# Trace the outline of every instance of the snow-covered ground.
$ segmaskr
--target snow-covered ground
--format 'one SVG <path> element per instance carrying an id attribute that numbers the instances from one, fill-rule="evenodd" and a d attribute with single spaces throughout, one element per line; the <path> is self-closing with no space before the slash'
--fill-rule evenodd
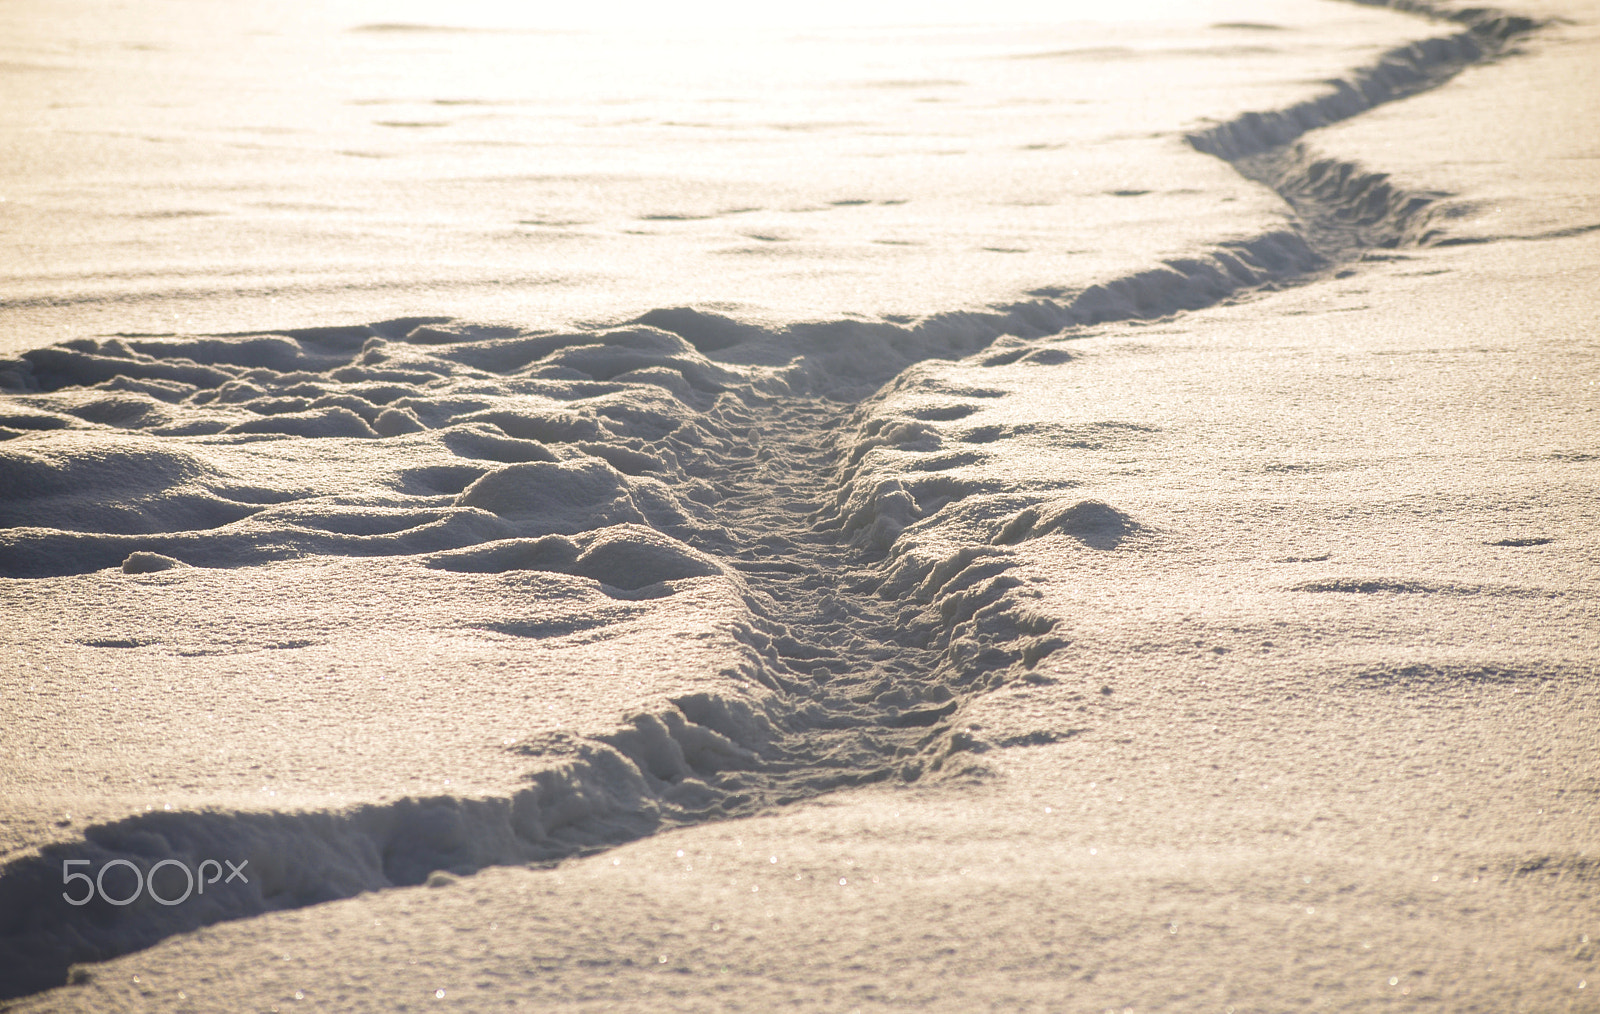
<path id="1" fill-rule="evenodd" d="M 289 17 L 278 4 L 7 7 L 4 220 L 0 577 L 0 988 L 28 1009 L 694 1008 L 1155 1010 L 1596 1010 L 1595 838 L 1600 638 L 1595 290 L 1600 286 L 1600 7 L 1576 2 L 1434 16 L 1310 0 L 993 11 L 990 24 L 881 24 L 869 8 L 808 24 L 537 24 L 493 11 L 338 5 Z M 81 863 L 117 899 L 146 875 L 172 898 L 207 858 L 249 871 L 175 904 L 63 900 L 63 863 Z"/>
<path id="2" fill-rule="evenodd" d="M 155 0 L 130 6 L 90 0 L 8 3 L 0 15 L 5 82 L 0 326 L 0 348 L 20 349 L 91 333 L 232 331 L 357 324 L 403 316 L 446 316 L 540 328 L 629 319 L 653 308 L 694 304 L 773 321 L 894 313 L 918 317 L 1127 273 L 1222 240 L 1253 237 L 1282 207 L 1222 165 L 1173 142 L 1178 131 L 1300 96 L 1387 48 L 1429 34 L 1429 27 L 1385 11 L 1306 0 L 1141 0 L 1119 4 L 999 2 L 977 15 L 915 5 L 859 4 L 841 28 L 837 9 L 785 24 L 725 24 L 725 11 L 680 9 L 642 24 L 600 4 L 583 30 L 548 5 Z"/>

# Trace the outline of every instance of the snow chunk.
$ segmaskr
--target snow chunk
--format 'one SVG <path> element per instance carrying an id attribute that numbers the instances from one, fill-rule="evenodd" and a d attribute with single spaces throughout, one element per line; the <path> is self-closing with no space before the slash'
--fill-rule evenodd
<path id="1" fill-rule="evenodd" d="M 128 556 L 121 565 L 123 573 L 131 575 L 158 572 L 186 565 L 175 558 L 152 552 L 136 551 Z"/>

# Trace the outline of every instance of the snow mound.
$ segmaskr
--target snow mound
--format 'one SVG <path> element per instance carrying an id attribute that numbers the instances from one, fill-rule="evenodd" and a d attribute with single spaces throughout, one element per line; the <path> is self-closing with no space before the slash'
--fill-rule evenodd
<path id="1" fill-rule="evenodd" d="M 684 579 L 725 575 L 725 568 L 709 556 L 642 524 L 621 523 L 575 538 L 554 534 L 539 538 L 510 539 L 428 557 L 430 568 L 463 572 L 503 572 L 513 570 L 538 570 L 570 574 L 590 578 L 608 587 L 628 591 Z"/>
<path id="2" fill-rule="evenodd" d="M 576 462 L 533 462 L 513 465 L 487 473 L 464 490 L 456 499 L 456 506 L 480 508 L 512 521 L 529 534 L 571 534 L 606 524 L 644 524 L 644 517 L 632 500 L 622 475 L 603 461 L 588 460 Z"/>

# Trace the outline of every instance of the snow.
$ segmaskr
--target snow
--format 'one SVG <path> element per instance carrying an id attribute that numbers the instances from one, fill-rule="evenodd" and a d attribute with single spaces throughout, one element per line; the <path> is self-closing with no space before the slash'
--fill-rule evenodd
<path id="1" fill-rule="evenodd" d="M 1119 276 L 1281 219 L 1279 203 L 1174 138 L 1199 121 L 1277 105 L 1369 56 L 1427 33 L 1412 18 L 1309 1 L 1095 5 L 987 4 L 979 21 L 863 3 L 841 25 L 824 11 L 783 24 L 708 25 L 706 16 L 666 28 L 626 22 L 497 4 L 416 5 L 409 18 L 392 3 L 282 4 L 251 0 L 206 5 L 174 0 L 133 8 L 79 0 L 9 5 L 1 16 L 9 78 L 0 216 L 13 240 L 0 255 L 0 349 L 18 350 L 98 332 L 212 333 L 357 324 L 415 314 L 563 329 L 575 321 L 622 321 L 662 306 L 720 306 L 766 322 L 959 310 L 1035 289 Z M 1241 20 L 1282 26 L 1271 32 L 1227 26 Z"/>
<path id="2" fill-rule="evenodd" d="M 1592 846 L 1597 606 L 1594 465 L 1592 139 L 1548 122 L 1593 118 L 1593 5 L 1427 19 L 1347 5 L 1240 0 L 1010 23 L 886 27 L 865 7 L 847 24 L 544 31 L 488 8 L 462 7 L 458 25 L 351 4 L 299 19 L 247 2 L 158 19 L 89 5 L 11 17 L 19 93 L 5 215 L 30 238 L 8 252 L 0 415 L 0 716 L 0 986 L 26 1009 L 233 1009 L 309 1001 L 347 1010 L 458 1001 L 548 1006 L 1016 1009 L 1360 1008 L 1379 1001 L 1580 1009 L 1595 968 Z M 227 858 L 252 874 L 177 905 L 61 901 L 61 861 L 198 864 Z M 79 104 L 114 77 L 117 101 Z"/>

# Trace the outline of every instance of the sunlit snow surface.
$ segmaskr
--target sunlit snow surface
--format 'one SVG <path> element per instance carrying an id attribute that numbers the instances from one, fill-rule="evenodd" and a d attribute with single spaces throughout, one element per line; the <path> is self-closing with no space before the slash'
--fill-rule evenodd
<path id="1" fill-rule="evenodd" d="M 722 25 L 706 12 L 609 8 L 606 23 L 541 20 L 487 5 L 13 4 L 0 11 L 5 248 L 0 253 L 0 592 L 0 720 L 0 845 L 15 860 L 0 880 L 4 953 L 54 976 L 68 960 L 125 952 L 200 925 L 503 864 L 548 860 L 862 783 L 935 777 L 989 749 L 1070 739 L 1076 728 L 987 742 L 950 718 L 992 689 L 1051 685 L 1035 668 L 1071 643 L 1029 563 L 1144 544 L 1160 511 L 1119 484 L 1109 504 L 1062 464 L 1077 449 L 1134 449 L 1153 428 L 1102 405 L 1072 409 L 1074 344 L 1100 322 L 1156 319 L 1324 268 L 1333 246 L 1413 238 L 1434 195 L 1406 191 L 1294 149 L 1254 174 L 1299 177 L 1302 216 L 1218 157 L 1249 130 L 1204 132 L 1253 110 L 1292 110 L 1298 131 L 1419 89 L 1487 52 L 1470 39 L 1374 60 L 1440 27 L 1355 5 L 1245 1 L 993 10 L 981 25 L 947 10 L 824 10 L 809 21 Z M 55 901 L 60 857 L 201 856 L 205 848 L 250 856 L 260 882 L 171 912 L 144 903 L 81 925 Z M 1355 237 L 1329 237 L 1317 209 L 1340 211 Z"/>
<path id="2" fill-rule="evenodd" d="M 490 4 L 162 2 L 146 4 L 10 3 L 0 13 L 0 181 L 0 346 L 14 349 L 92 332 L 233 331 L 441 315 L 542 326 L 627 318 L 659 305 L 711 304 L 775 320 L 940 312 L 1126 272 L 1205 244 L 1252 234 L 1280 211 L 1270 196 L 1178 142 L 1182 130 L 1299 96 L 1382 49 L 1426 33 L 1414 18 L 1309 0 L 1097 5 L 985 4 L 982 14 L 863 5 L 788 22 L 730 26 L 703 9 L 678 17 L 602 8 L 585 24 Z"/>
<path id="3" fill-rule="evenodd" d="M 143 809 L 126 788 L 163 786 L 196 801 L 291 791 L 259 773 L 292 778 L 295 798 L 348 800 L 430 788 L 499 787 L 520 767 L 502 748 L 557 721 L 588 727 L 716 676 L 706 651 L 608 649 L 637 692 L 597 678 L 572 642 L 612 637 L 663 613 L 660 602 L 613 606 L 601 591 L 672 580 L 736 582 L 683 624 L 695 639 L 746 619 L 732 556 L 791 558 L 794 547 L 761 545 L 774 525 L 791 541 L 824 513 L 880 554 L 895 530 L 957 491 L 876 495 L 836 485 L 876 444 L 914 442 L 905 432 L 839 445 L 843 408 L 921 358 L 965 356 L 1003 334 L 1038 335 L 1084 320 L 1162 312 L 1217 293 L 1173 291 L 1161 259 L 1225 253 L 1220 290 L 1305 267 L 1277 196 L 1182 142 L 1183 130 L 1320 93 L 1331 76 L 1423 32 L 1421 23 L 1383 11 L 1312 2 L 1037 8 L 998 6 L 987 23 L 871 7 L 806 23 L 729 26 L 692 9 L 684 22 L 546 23 L 493 5 L 8 5 L 5 173 L 2 340 L 29 352 L 25 393 L 6 402 L 4 571 L 24 622 L 10 628 L 23 674 L 47 664 L 78 691 L 108 695 L 97 723 L 117 760 L 83 754 L 80 709 L 56 706 L 50 680 L 33 686 L 12 744 L 14 786 L 26 801 L 125 769 L 130 780 L 95 807 Z M 507 663 L 566 672 L 575 712 L 530 690 L 518 707 L 479 687 Z M 166 709 L 195 666 L 240 674 L 252 692 L 207 691 L 196 715 L 239 707 L 230 727 Z M 408 680 L 445 665 L 448 695 L 413 687 L 399 716 L 365 679 Z M 356 720 L 391 759 L 330 759 Z M 458 567 L 437 554 L 493 543 L 546 547 Z M 115 569 L 133 553 L 158 553 L 194 569 L 124 577 Z M 1154 270 L 1153 279 L 1113 293 L 1092 286 Z M 383 566 L 316 563 L 340 557 L 407 559 Z M 103 677 L 125 669 L 157 673 L 156 683 Z M 42 642 L 67 651 L 54 665 L 36 655 Z M 140 760 L 142 736 L 169 764 Z M 307 596 L 341 604 L 294 613 Z M 186 660 L 229 656 L 225 670 Z"/>

